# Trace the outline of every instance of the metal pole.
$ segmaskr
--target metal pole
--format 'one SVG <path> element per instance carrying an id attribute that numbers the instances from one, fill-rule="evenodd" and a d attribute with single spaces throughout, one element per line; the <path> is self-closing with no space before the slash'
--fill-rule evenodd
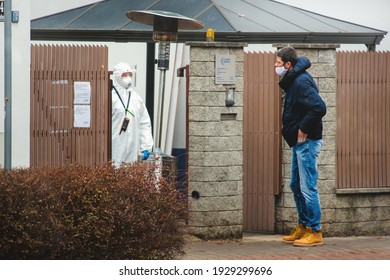
<path id="1" fill-rule="evenodd" d="M 161 70 L 160 73 L 159 89 L 157 109 L 156 131 L 155 140 L 155 148 L 161 148 L 161 134 L 162 128 L 161 130 L 162 123 L 163 105 L 163 101 L 165 78 L 165 70 Z"/>
<path id="2" fill-rule="evenodd" d="M 156 127 L 156 138 L 155 142 L 156 148 L 160 148 L 162 152 L 164 152 L 161 146 L 163 120 L 164 110 L 164 100 L 165 88 L 166 72 L 169 68 L 170 46 L 170 41 L 160 41 L 159 44 L 158 65 L 158 69 L 160 70 L 159 93 L 158 100 L 158 116 L 157 123 L 158 127 Z"/>
<path id="3" fill-rule="evenodd" d="M 166 70 L 161 70 L 161 74 L 163 75 L 159 75 L 162 77 L 162 81 L 160 81 L 161 85 L 160 92 L 161 103 L 160 110 L 161 110 L 160 115 L 159 132 L 158 131 L 159 138 L 158 147 L 161 148 L 162 152 L 164 152 L 161 145 L 162 133 L 163 120 L 164 108 L 164 104 L 165 86 L 166 74 Z"/>
<path id="4" fill-rule="evenodd" d="M 12 14 L 12 0 L 5 0 L 4 3 L 4 22 L 5 20 L 4 29 L 4 40 L 5 44 L 4 48 L 5 78 L 5 127 L 4 150 L 4 168 L 7 170 L 11 169 L 12 151 L 12 39 L 12 24 L 11 20 Z"/>
<path id="5" fill-rule="evenodd" d="M 152 129 L 156 126 L 153 120 L 154 120 L 154 108 L 155 100 L 154 96 L 155 90 L 155 44 L 154 42 L 152 43 L 147 43 L 147 49 L 146 70 L 146 81 L 147 79 L 146 88 L 146 97 L 145 101 L 146 105 L 150 118 L 152 121 Z"/>

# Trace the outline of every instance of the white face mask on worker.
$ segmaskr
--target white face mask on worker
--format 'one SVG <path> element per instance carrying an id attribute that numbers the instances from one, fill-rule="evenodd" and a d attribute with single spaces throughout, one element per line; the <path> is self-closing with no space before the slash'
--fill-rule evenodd
<path id="1" fill-rule="evenodd" d="M 128 76 L 126 76 L 122 78 L 122 82 L 125 88 L 127 88 L 131 86 L 132 82 L 132 78 Z"/>
<path id="2" fill-rule="evenodd" d="M 285 66 L 281 66 L 279 67 L 275 67 L 275 70 L 276 74 L 280 76 L 281 77 L 283 77 L 286 73 L 286 72 L 289 70 L 283 67 Z"/>

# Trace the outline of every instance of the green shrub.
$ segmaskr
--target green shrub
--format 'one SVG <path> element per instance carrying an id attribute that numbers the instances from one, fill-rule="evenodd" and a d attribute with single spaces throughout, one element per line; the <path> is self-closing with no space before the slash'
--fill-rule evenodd
<path id="1" fill-rule="evenodd" d="M 184 239 L 183 222 L 187 214 L 183 203 L 179 203 L 178 192 L 173 184 L 161 178 L 157 183 L 153 164 L 135 163 L 131 165 L 115 168 L 108 164 L 96 167 L 87 167 L 72 165 L 61 168 L 39 168 L 0 170 L 0 259 L 139 259 L 173 259 L 183 254 Z"/>

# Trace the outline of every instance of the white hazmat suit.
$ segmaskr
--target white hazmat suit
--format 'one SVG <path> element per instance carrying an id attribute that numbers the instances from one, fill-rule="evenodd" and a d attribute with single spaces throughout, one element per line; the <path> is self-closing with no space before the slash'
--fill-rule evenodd
<path id="1" fill-rule="evenodd" d="M 127 63 L 121 62 L 114 67 L 113 72 L 112 106 L 112 160 L 115 166 L 119 167 L 123 163 L 129 163 L 137 161 L 139 153 L 152 150 L 154 144 L 152 134 L 150 117 L 143 101 L 139 95 L 131 88 L 131 77 L 121 77 L 125 73 L 133 73 L 134 71 Z M 129 120 L 126 130 L 121 129 L 125 118 Z"/>

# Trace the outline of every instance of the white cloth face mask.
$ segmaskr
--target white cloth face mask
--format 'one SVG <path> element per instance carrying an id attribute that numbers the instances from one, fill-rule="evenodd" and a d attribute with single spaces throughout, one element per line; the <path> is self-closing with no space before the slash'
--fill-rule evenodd
<path id="1" fill-rule="evenodd" d="M 275 70 L 276 74 L 280 76 L 281 77 L 283 77 L 286 73 L 286 72 L 289 70 L 283 67 L 285 66 L 281 66 L 279 67 L 275 67 Z"/>

